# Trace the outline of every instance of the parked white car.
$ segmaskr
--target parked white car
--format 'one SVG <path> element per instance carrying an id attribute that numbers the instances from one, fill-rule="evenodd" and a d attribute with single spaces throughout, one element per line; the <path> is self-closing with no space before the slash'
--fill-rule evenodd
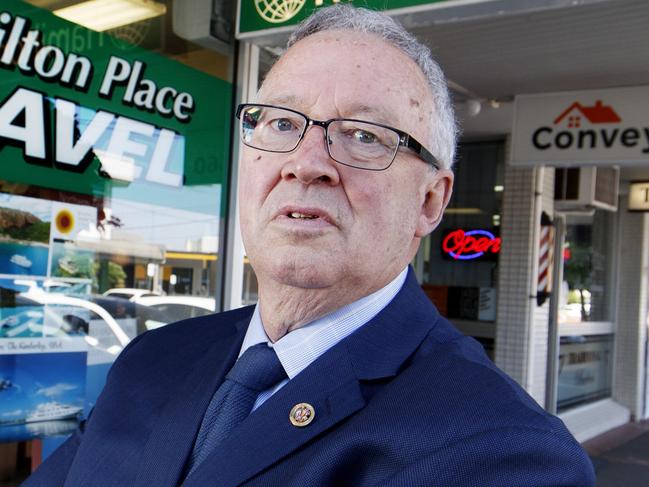
<path id="1" fill-rule="evenodd" d="M 207 315 L 216 311 L 216 304 L 214 298 L 201 297 L 195 296 L 174 295 L 172 296 L 147 296 L 136 298 L 132 301 L 136 303 L 156 309 L 161 314 L 165 316 L 165 321 L 170 322 L 178 321 L 189 318 Z"/>
<path id="2" fill-rule="evenodd" d="M 130 301 L 135 301 L 139 298 L 143 297 L 156 296 L 161 296 L 160 293 L 155 292 L 148 289 L 132 288 L 111 288 L 103 293 L 103 296 L 115 297 L 120 298 L 127 299 Z"/>
<path id="3" fill-rule="evenodd" d="M 99 318 L 104 321 L 122 348 L 134 337 L 129 337 L 113 317 L 102 307 L 92 302 L 86 300 L 57 293 L 49 293 L 39 290 L 30 289 L 29 291 L 21 294 L 24 297 L 32 300 L 46 307 L 47 312 L 55 308 L 52 307 L 62 307 L 79 308 L 84 309 L 93 313 Z M 56 314 L 54 314 L 56 325 L 61 318 Z M 45 334 L 48 334 L 48 325 L 46 321 L 43 326 L 45 327 Z M 88 330 L 74 330 L 87 333 Z M 55 325 L 55 329 L 60 327 Z"/>
<path id="4" fill-rule="evenodd" d="M 137 333 L 135 319 L 117 320 L 104 308 L 90 301 L 57 293 L 48 293 L 38 289 L 30 289 L 29 291 L 17 294 L 15 298 L 15 306 L 2 308 L 5 316 L 0 322 L 0 338 L 48 338 L 83 337 L 88 346 L 88 363 L 112 361 Z"/>

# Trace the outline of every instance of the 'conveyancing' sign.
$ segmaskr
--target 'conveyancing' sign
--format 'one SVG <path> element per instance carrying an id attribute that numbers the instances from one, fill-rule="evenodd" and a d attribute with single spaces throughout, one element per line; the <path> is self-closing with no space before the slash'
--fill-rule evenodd
<path id="1" fill-rule="evenodd" d="M 555 166 L 578 165 L 640 165 L 649 164 L 649 86 L 639 87 L 537 95 L 524 95 L 516 97 L 514 124 L 512 136 L 512 152 L 511 163 L 515 165 L 531 165 L 546 164 Z"/>

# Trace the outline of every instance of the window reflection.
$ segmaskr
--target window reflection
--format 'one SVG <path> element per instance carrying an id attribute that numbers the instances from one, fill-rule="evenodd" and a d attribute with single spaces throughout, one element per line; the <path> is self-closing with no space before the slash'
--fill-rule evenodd
<path id="1" fill-rule="evenodd" d="M 559 412 L 572 407 L 610 396 L 611 392 L 613 340 L 613 335 L 595 335 L 593 336 L 571 336 L 562 337 L 560 345 L 557 406 Z"/>
<path id="2" fill-rule="evenodd" d="M 504 151 L 502 142 L 463 143 L 458 149 L 458 160 L 454 169 L 456 182 L 452 197 L 439 228 L 423 240 L 420 252 L 417 257 L 423 269 L 423 288 L 442 314 L 452 319 L 492 322 L 496 320 L 498 255 L 500 250 L 500 217 L 503 191 Z"/>
<path id="3" fill-rule="evenodd" d="M 613 241 L 610 237 L 613 233 L 613 213 L 597 209 L 592 214 L 576 215 L 568 215 L 566 223 L 566 235 L 563 253 L 563 281 L 561 289 L 561 299 L 559 313 L 559 322 L 566 324 L 590 321 L 610 321 L 610 295 L 607 291 L 610 285 Z"/>
<path id="4" fill-rule="evenodd" d="M 155 305 L 174 304 L 177 310 L 185 304 L 188 316 L 196 316 L 196 307 L 213 312 L 215 308 L 218 240 L 217 218 L 207 213 L 112 199 L 112 208 L 103 208 L 99 213 L 105 217 L 98 221 L 96 208 L 87 205 L 69 204 L 0 193 L 0 276 L 6 277 L 2 281 L 22 299 L 35 300 L 43 305 L 63 303 L 70 299 L 85 299 L 91 304 L 87 308 L 101 315 L 94 307 L 102 306 L 118 317 L 126 313 L 134 318 L 141 310 L 154 305 L 147 297 L 156 297 Z M 214 207 L 214 201 L 207 203 L 199 192 L 195 208 L 208 210 Z M 173 317 L 158 316 L 158 321 L 167 323 L 184 314 L 176 312 Z M 185 204 L 191 208 L 192 192 L 189 188 Z"/>

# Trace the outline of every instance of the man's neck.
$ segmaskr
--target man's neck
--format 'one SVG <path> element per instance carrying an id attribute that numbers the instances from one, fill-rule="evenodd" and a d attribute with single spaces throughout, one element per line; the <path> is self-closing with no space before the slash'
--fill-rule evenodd
<path id="1" fill-rule="evenodd" d="M 375 288 L 367 289 L 353 287 L 351 292 L 347 286 L 339 286 L 335 289 L 326 288 L 320 289 L 307 289 L 284 285 L 276 282 L 270 282 L 266 285 L 259 281 L 259 301 L 261 316 L 265 331 L 271 341 L 275 342 L 288 333 L 361 298 L 372 293 L 387 284 L 387 282 L 378 284 Z"/>

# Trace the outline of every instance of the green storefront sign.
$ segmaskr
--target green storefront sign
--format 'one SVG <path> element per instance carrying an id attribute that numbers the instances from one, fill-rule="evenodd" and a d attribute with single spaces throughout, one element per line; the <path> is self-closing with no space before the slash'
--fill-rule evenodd
<path id="1" fill-rule="evenodd" d="M 239 0 L 238 36 L 244 38 L 258 35 L 265 31 L 295 25 L 307 17 L 316 9 L 338 3 L 352 3 L 357 6 L 371 9 L 387 11 L 416 6 L 447 2 L 452 0 L 364 0 L 360 1 L 346 0 Z"/>
<path id="2" fill-rule="evenodd" d="M 119 187 L 122 194 L 147 202 L 168 205 L 191 186 L 226 184 L 229 153 L 232 85 L 158 54 L 66 21 L 46 11 L 17 0 L 3 0 L 0 6 L 0 180 L 102 197 L 108 197 Z"/>

